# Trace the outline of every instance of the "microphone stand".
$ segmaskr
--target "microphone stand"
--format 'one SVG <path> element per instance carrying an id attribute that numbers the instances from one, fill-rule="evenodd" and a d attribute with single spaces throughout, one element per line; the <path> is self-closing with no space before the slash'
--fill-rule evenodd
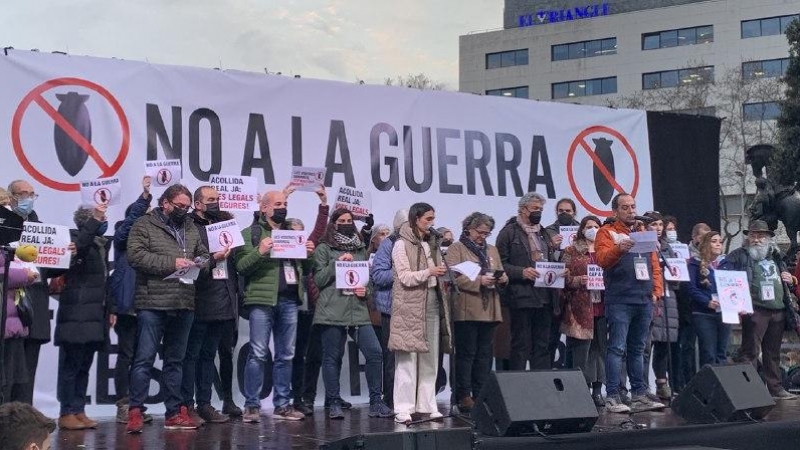
<path id="1" fill-rule="evenodd" d="M 2 281 L 2 308 L 0 308 L 0 404 L 4 404 L 6 400 L 3 395 L 5 383 L 5 339 L 6 319 L 7 299 L 10 265 L 14 255 L 5 248 L 1 250 L 4 258 L 4 269 Z"/>
<path id="2" fill-rule="evenodd" d="M 446 296 L 442 301 L 447 302 L 450 310 L 448 321 L 451 332 L 451 339 L 452 351 L 448 358 L 449 376 L 448 375 L 451 390 L 449 414 L 439 418 L 431 418 L 421 419 L 408 423 L 408 427 L 428 422 L 435 421 L 449 417 L 459 419 L 471 426 L 475 425 L 460 414 L 457 404 L 455 385 L 456 379 L 456 366 L 455 361 L 457 349 L 455 343 L 455 337 L 452 295 L 449 291 Z M 446 281 L 452 290 L 452 294 L 456 295 L 460 295 L 460 291 L 455 281 L 455 277 L 450 267 L 440 246 L 439 245 L 438 251 L 446 269 Z"/>

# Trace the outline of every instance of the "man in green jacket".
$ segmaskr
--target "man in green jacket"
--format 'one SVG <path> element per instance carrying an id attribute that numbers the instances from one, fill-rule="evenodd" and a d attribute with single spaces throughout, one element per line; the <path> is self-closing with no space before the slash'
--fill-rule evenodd
<path id="1" fill-rule="evenodd" d="M 310 260 L 300 261 L 274 258 L 269 255 L 273 247 L 272 230 L 286 229 L 287 205 L 286 195 L 279 191 L 269 191 L 261 198 L 260 215 L 256 223 L 243 231 L 245 246 L 235 254 L 237 272 L 245 279 L 245 295 L 244 306 L 249 317 L 251 350 L 246 363 L 244 375 L 244 392 L 246 399 L 243 421 L 247 423 L 260 422 L 260 393 L 263 380 L 264 362 L 268 352 L 270 333 L 274 328 L 274 345 L 275 351 L 273 373 L 274 390 L 273 395 L 274 415 L 275 419 L 302 420 L 305 416 L 290 405 L 290 389 L 293 359 L 295 347 L 298 312 L 297 306 L 302 298 L 302 286 L 303 268 L 310 268 Z M 306 248 L 309 256 L 314 252 L 314 243 L 306 240 Z"/>

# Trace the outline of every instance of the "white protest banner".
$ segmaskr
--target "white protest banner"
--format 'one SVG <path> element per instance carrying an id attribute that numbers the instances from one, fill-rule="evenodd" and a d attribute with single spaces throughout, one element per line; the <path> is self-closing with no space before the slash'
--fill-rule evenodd
<path id="1" fill-rule="evenodd" d="M 666 281 L 690 281 L 687 263 L 686 259 L 680 258 L 666 258 L 667 268 L 663 271 Z"/>
<path id="2" fill-rule="evenodd" d="M 563 274 L 565 270 L 565 263 L 537 261 L 535 264 L 535 268 L 539 275 L 536 279 L 534 284 L 536 287 L 555 288 L 564 288 L 565 284 L 565 278 Z"/>
<path id="3" fill-rule="evenodd" d="M 209 252 L 214 253 L 223 250 L 227 247 L 232 248 L 243 246 L 244 242 L 241 231 L 236 220 L 232 219 L 225 221 L 216 223 L 206 226 L 208 238 Z"/>
<path id="4" fill-rule="evenodd" d="M 740 271 L 714 270 L 714 274 L 723 322 L 733 324 L 739 323 L 739 312 L 753 313 L 752 300 L 746 271 Z"/>
<path id="5" fill-rule="evenodd" d="M 366 286 L 369 280 L 369 266 L 367 261 L 335 261 L 336 285 L 336 289 L 352 289 L 359 287 Z"/>
<path id="6" fill-rule="evenodd" d="M 273 245 L 270 255 L 271 258 L 292 259 L 306 259 L 308 254 L 306 247 L 306 237 L 304 231 L 284 230 L 273 230 L 271 234 Z"/>
<path id="7" fill-rule="evenodd" d="M 292 177 L 289 185 L 294 187 L 299 191 L 305 191 L 314 192 L 321 187 L 324 186 L 324 181 L 326 172 L 326 168 L 319 168 L 296 166 L 292 166 Z"/>
<path id="8" fill-rule="evenodd" d="M 121 200 L 122 188 L 120 177 L 106 178 L 80 182 L 80 189 L 82 200 L 82 205 L 92 207 L 102 205 L 106 205 L 110 206 L 120 204 Z"/>
<path id="9" fill-rule="evenodd" d="M 71 253 L 67 248 L 71 240 L 69 227 L 58 225 L 39 223 L 25 222 L 23 225 L 23 231 L 19 240 L 19 244 L 30 244 L 36 246 L 38 250 L 38 256 L 33 264 L 38 267 L 67 269 L 70 267 Z"/>
<path id="10" fill-rule="evenodd" d="M 217 191 L 219 195 L 219 209 L 225 211 L 258 211 L 259 207 L 258 202 L 258 182 L 254 177 L 248 176 L 218 175 L 211 175 L 207 184 L 213 186 Z"/>
<path id="11" fill-rule="evenodd" d="M 691 254 L 690 255 L 689 245 L 677 242 L 669 244 L 670 248 L 675 254 L 676 258 L 689 259 Z"/>
<path id="12" fill-rule="evenodd" d="M 562 241 L 560 247 L 561 251 L 565 249 L 573 244 L 576 237 L 579 226 L 559 226 L 559 233 L 562 237 Z"/>
<path id="13" fill-rule="evenodd" d="M 167 160 L 145 161 L 144 164 L 145 175 L 151 177 L 151 186 L 155 188 L 165 188 L 172 185 L 180 183 L 182 178 L 182 171 L 181 160 L 176 159 L 172 160 Z"/>
<path id="14" fill-rule="evenodd" d="M 371 213 L 372 207 L 370 192 L 365 191 L 344 186 L 338 188 L 334 209 L 344 208 L 348 210 L 353 214 L 353 218 L 357 220 L 361 220 Z"/>
<path id="15" fill-rule="evenodd" d="M 603 269 L 599 265 L 593 264 L 587 264 L 587 273 L 588 277 L 587 288 L 589 290 L 605 290 L 603 275 Z"/>

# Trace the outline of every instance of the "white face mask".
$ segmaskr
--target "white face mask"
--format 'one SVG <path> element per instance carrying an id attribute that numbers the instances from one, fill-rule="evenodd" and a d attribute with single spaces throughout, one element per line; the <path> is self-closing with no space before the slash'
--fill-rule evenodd
<path id="1" fill-rule="evenodd" d="M 583 233 L 587 240 L 594 242 L 598 231 L 598 228 L 587 228 L 583 230 Z"/>
<path id="2" fill-rule="evenodd" d="M 677 241 L 677 231 L 673 230 L 665 230 L 667 242 L 672 243 L 678 242 Z"/>

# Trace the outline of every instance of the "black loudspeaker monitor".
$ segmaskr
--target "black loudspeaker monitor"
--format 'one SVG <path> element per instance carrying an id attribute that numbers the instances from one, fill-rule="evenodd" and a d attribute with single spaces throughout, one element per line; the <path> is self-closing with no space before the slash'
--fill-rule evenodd
<path id="1" fill-rule="evenodd" d="M 598 418 L 598 412 L 591 398 L 584 376 L 580 370 L 561 370 L 559 371 L 525 371 L 493 372 L 482 389 L 472 413 L 476 427 L 483 434 L 493 436 L 519 436 L 542 433 L 546 435 L 555 434 L 586 432 L 591 430 Z"/>
<path id="2" fill-rule="evenodd" d="M 761 419 L 769 413 L 776 405 L 765 385 L 751 363 L 725 366 L 704 366 L 688 383 L 671 405 L 673 411 L 688 422 L 701 424 L 755 420 Z"/>

